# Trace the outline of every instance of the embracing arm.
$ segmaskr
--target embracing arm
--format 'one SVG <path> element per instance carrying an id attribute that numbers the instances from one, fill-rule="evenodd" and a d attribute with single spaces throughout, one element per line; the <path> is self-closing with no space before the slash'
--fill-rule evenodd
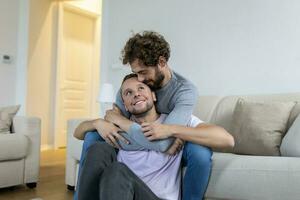
<path id="1" fill-rule="evenodd" d="M 80 139 L 78 140 L 83 140 L 85 136 L 85 133 L 91 131 L 95 131 L 96 129 L 93 124 L 93 122 L 96 120 L 93 120 L 89 121 L 85 121 L 79 124 L 75 130 L 74 134 L 73 134 L 75 138 Z"/>
<path id="2" fill-rule="evenodd" d="M 151 150 L 162 152 L 163 152 L 167 151 L 169 147 L 170 147 L 174 140 L 173 138 L 166 138 L 158 140 L 153 141 L 149 141 L 144 135 L 142 131 L 142 127 L 138 124 L 128 119 L 129 115 L 129 114 L 125 109 L 124 105 L 121 98 L 120 92 L 118 92 L 117 95 L 116 100 L 116 104 L 117 106 L 121 111 L 124 116 L 114 116 L 107 120 L 117 125 L 123 130 L 126 132 L 124 136 L 126 135 L 126 139 L 131 143 L 135 143 L 139 145 L 140 145 L 141 148 Z M 130 145 L 123 144 L 122 147 L 125 150 L 133 150 L 130 146 Z"/>
<path id="3" fill-rule="evenodd" d="M 174 137 L 182 139 L 182 140 L 191 142 L 209 147 L 216 148 L 232 148 L 234 145 L 234 139 L 232 135 L 228 133 L 225 129 L 219 126 L 209 124 L 201 123 L 194 127 L 190 127 L 178 125 L 154 124 L 143 123 L 143 129 L 146 133 L 146 135 L 151 135 L 147 138 L 150 140 L 154 140 L 159 138 L 168 137 Z"/>
<path id="4" fill-rule="evenodd" d="M 117 148 L 121 148 L 119 142 L 121 141 L 122 144 L 129 144 L 129 141 L 123 136 L 122 131 L 120 128 L 109 122 L 103 119 L 99 118 L 94 120 L 82 122 L 75 130 L 74 135 L 77 139 L 83 140 L 87 131 L 94 131 L 96 130 L 101 137 L 109 144 Z M 135 147 L 133 143 L 131 148 Z"/>
<path id="5" fill-rule="evenodd" d="M 181 125 L 186 126 L 188 123 L 191 117 L 194 108 L 198 98 L 198 93 L 197 89 L 194 85 L 190 84 L 179 89 L 172 99 L 172 100 L 176 101 L 174 103 L 174 107 L 168 115 L 164 122 L 164 124 L 168 124 Z"/>
<path id="6" fill-rule="evenodd" d="M 196 103 L 198 96 L 197 88 L 194 85 L 190 84 L 184 87 L 180 88 L 180 90 L 173 96 L 172 100 L 176 102 L 174 102 L 174 107 L 167 117 L 164 122 L 164 124 L 169 125 L 173 124 L 186 126 L 188 123 L 191 117 L 193 110 L 194 106 Z M 161 135 L 159 134 L 161 133 L 160 129 L 153 132 L 147 132 L 147 127 L 145 127 L 146 126 L 142 124 L 142 130 L 144 134 L 147 138 L 147 140 L 152 141 L 153 139 L 152 137 L 151 139 L 152 133 L 155 137 L 155 135 L 159 135 L 161 136 L 154 139 L 156 140 L 166 138 L 170 139 L 164 142 L 164 148 L 165 148 L 169 149 L 167 153 L 173 155 L 178 151 L 179 151 L 184 143 L 184 140 L 180 138 L 174 138 L 171 134 L 167 135 Z M 162 106 L 168 106 L 168 104 L 166 104 Z M 147 125 L 154 125 L 154 123 L 150 124 Z"/>
<path id="7" fill-rule="evenodd" d="M 232 148 L 234 145 L 234 139 L 232 135 L 227 132 L 224 128 L 217 126 L 209 124 L 202 123 L 195 127 L 187 127 L 175 125 L 168 125 L 169 131 L 170 131 L 172 136 L 179 138 L 183 140 L 188 141 L 206 146 L 214 148 Z"/>

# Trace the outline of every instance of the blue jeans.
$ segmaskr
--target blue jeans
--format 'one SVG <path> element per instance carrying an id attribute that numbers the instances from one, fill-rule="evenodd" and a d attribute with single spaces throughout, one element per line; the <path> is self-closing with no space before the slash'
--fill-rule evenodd
<path id="1" fill-rule="evenodd" d="M 183 191 L 182 200 L 198 200 L 203 199 L 208 183 L 209 178 L 211 170 L 211 160 L 212 152 L 210 148 L 189 142 L 186 142 L 183 151 L 183 159 L 182 157 L 183 166 L 186 166 L 186 171 L 185 175 L 183 179 Z M 97 132 L 87 132 L 85 136 L 82 151 L 80 163 L 79 168 L 78 181 L 80 177 L 80 172 L 86 155 L 87 149 L 95 143 L 99 141 L 105 141 L 101 137 Z M 77 200 L 77 195 L 75 191 L 74 200 Z"/>
<path id="2" fill-rule="evenodd" d="M 211 166 L 212 160 L 211 161 L 212 153 L 210 148 L 197 144 L 190 142 L 186 142 L 183 151 L 183 156 L 182 158 L 183 166 L 186 166 L 186 171 L 185 175 L 183 179 L 182 194 L 182 200 L 199 200 L 203 199 L 208 183 L 211 170 Z"/>

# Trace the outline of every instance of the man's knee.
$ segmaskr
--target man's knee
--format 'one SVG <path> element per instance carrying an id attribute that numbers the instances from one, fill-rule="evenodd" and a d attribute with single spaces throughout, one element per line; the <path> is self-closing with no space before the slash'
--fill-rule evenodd
<path id="1" fill-rule="evenodd" d="M 91 146 L 97 142 L 99 141 L 103 141 L 102 137 L 100 136 L 98 132 L 94 131 L 95 132 L 89 132 L 85 133 L 84 141 L 83 145 L 83 149 L 86 150 Z"/>
<path id="2" fill-rule="evenodd" d="M 110 152 L 115 152 L 113 147 L 104 142 L 98 142 L 93 144 L 92 144 L 87 151 L 87 155 L 94 156 L 96 156 L 103 153 Z"/>
<path id="3" fill-rule="evenodd" d="M 190 143 L 192 142 L 187 142 L 184 148 L 184 159 L 188 162 L 193 164 L 202 165 L 210 165 L 211 163 L 212 152 L 210 148 L 198 144 Z"/>

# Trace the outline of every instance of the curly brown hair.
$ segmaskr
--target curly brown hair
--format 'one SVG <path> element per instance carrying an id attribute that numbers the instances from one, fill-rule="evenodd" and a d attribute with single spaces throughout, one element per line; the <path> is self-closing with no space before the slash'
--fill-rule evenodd
<path id="1" fill-rule="evenodd" d="M 159 59 L 160 56 L 164 57 L 167 62 L 170 56 L 170 47 L 168 43 L 164 38 L 163 36 L 156 32 L 150 31 L 145 31 L 141 33 L 138 33 L 133 36 L 127 41 L 125 46 L 123 50 L 122 51 L 122 61 L 124 65 L 129 63 L 130 64 L 136 60 L 137 59 L 138 59 L 143 62 L 144 65 L 149 66 L 157 66 Z"/>

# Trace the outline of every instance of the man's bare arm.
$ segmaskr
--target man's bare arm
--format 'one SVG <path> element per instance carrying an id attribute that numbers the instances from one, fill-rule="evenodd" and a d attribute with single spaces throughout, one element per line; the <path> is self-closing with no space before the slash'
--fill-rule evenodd
<path id="1" fill-rule="evenodd" d="M 108 110 L 106 113 L 105 119 L 110 122 L 116 125 L 126 132 L 128 138 L 130 138 L 130 143 L 131 141 L 138 144 L 145 149 L 157 151 L 162 152 L 166 152 L 173 143 L 174 138 L 166 138 L 158 140 L 152 141 L 150 141 L 146 138 L 141 130 L 141 126 L 138 124 L 128 119 L 121 114 L 117 107 L 113 107 L 115 108 L 111 110 Z M 122 145 L 124 150 L 128 150 L 125 145 Z"/>
<path id="2" fill-rule="evenodd" d="M 191 142 L 214 148 L 232 148 L 234 145 L 234 139 L 231 134 L 230 134 L 223 128 L 219 126 L 208 124 L 202 123 L 194 127 L 189 127 L 177 125 L 157 124 L 150 124 L 144 123 L 142 125 L 144 133 L 145 131 L 145 136 L 150 140 L 154 140 L 162 138 L 171 137 L 171 136 L 182 139 L 182 140 Z"/>
<path id="3" fill-rule="evenodd" d="M 74 134 L 73 134 L 75 138 L 80 139 L 78 140 L 83 140 L 85 136 L 85 133 L 91 131 L 95 131 L 96 129 L 93 124 L 93 122 L 96 120 L 92 120 L 88 121 L 85 121 L 79 124 L 75 130 Z"/>
<path id="4" fill-rule="evenodd" d="M 120 147 L 117 141 L 120 140 L 128 144 L 129 142 L 120 134 L 118 133 L 122 131 L 120 128 L 109 122 L 99 118 L 94 120 L 82 122 L 76 129 L 74 133 L 74 137 L 83 140 L 86 132 L 96 130 L 107 143 L 117 148 L 121 148 Z"/>

